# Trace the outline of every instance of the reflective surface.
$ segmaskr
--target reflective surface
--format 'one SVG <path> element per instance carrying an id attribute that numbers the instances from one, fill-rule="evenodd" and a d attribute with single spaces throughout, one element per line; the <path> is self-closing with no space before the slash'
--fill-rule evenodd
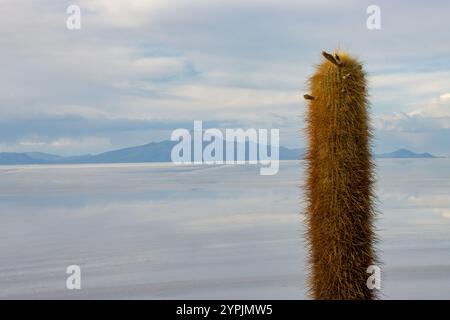
<path id="1" fill-rule="evenodd" d="M 32 166 L 0 166 L 0 298 L 68 298 L 132 298 L 171 299 L 197 298 L 300 299 L 307 298 L 305 248 L 303 217 L 303 162 L 283 161 L 277 176 L 259 176 L 259 166 L 176 166 L 169 164 Z M 377 162 L 377 187 L 379 216 L 377 222 L 382 273 L 382 299 L 409 299 L 450 298 L 450 159 L 415 159 L 411 160 L 381 160 Z M 73 264 L 81 266 L 81 290 L 66 290 L 66 267 Z"/>

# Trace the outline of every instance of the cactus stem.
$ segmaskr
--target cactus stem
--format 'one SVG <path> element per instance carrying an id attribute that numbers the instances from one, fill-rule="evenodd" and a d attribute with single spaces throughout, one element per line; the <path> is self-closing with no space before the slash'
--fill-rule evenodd
<path id="1" fill-rule="evenodd" d="M 375 247 L 376 237 L 373 226 L 375 217 L 373 184 L 374 180 L 370 146 L 371 134 L 369 120 L 366 77 L 360 62 L 346 53 L 332 54 L 322 52 L 324 59 L 310 79 L 309 94 L 304 95 L 305 99 L 317 98 L 308 103 L 308 109 L 306 121 L 308 135 L 306 197 L 307 202 L 306 211 L 307 235 L 309 246 L 309 258 L 310 264 L 309 285 L 311 296 L 316 299 L 377 299 L 378 293 L 367 286 L 367 267 L 378 263 Z"/>

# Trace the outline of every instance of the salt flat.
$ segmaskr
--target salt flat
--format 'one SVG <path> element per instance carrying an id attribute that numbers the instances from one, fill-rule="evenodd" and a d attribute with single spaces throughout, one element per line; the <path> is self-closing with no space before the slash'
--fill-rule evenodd
<path id="1" fill-rule="evenodd" d="M 46 299 L 50 298 L 85 299 L 198 299 L 306 299 L 306 266 L 303 212 L 303 192 L 304 170 L 302 161 L 282 161 L 277 176 L 260 176 L 258 166 L 175 166 L 169 163 L 151 164 L 23 166 L 0 166 L 0 298 Z M 379 253 L 382 263 L 382 299 L 450 299 L 450 159 L 413 159 L 407 160 L 378 160 L 377 167 L 378 220 Z M 66 290 L 66 267 L 73 264 L 80 265 L 82 272 L 82 290 Z"/>

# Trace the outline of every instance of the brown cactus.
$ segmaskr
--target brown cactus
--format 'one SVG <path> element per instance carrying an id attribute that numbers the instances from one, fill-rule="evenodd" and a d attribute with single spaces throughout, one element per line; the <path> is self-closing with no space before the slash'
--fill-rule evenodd
<path id="1" fill-rule="evenodd" d="M 373 164 L 371 159 L 370 146 L 371 136 L 368 115 L 368 104 L 365 75 L 361 64 L 346 53 L 332 54 L 323 52 L 324 60 L 310 79 L 310 94 L 303 96 L 308 100 L 309 108 L 307 115 L 308 148 L 306 157 L 307 163 L 307 236 L 309 243 L 309 254 L 311 270 L 309 280 L 311 296 L 316 299 L 373 299 L 377 295 L 365 285 L 368 278 L 367 268 L 376 263 L 374 249 L 375 235 L 373 229 L 374 210 L 373 203 Z"/>

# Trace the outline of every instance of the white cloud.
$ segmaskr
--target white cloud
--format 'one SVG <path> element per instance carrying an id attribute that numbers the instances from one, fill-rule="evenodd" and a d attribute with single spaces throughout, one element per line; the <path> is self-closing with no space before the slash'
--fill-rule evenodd
<path id="1" fill-rule="evenodd" d="M 320 61 L 320 50 L 331 49 L 338 44 L 363 57 L 370 75 L 370 91 L 374 113 L 381 116 L 376 120 L 378 128 L 387 132 L 448 128 L 447 92 L 450 87 L 450 74 L 445 67 L 446 58 L 450 52 L 450 40 L 445 32 L 431 32 L 446 30 L 445 5 L 431 2 L 425 9 L 412 4 L 407 6 L 382 1 L 384 24 L 381 32 L 370 32 L 365 27 L 366 3 L 358 1 L 340 1 L 323 0 L 310 2 L 291 0 L 270 1 L 210 0 L 189 1 L 185 0 L 79 0 L 82 11 L 82 30 L 70 32 L 65 26 L 67 2 L 2 1 L 2 19 L 0 25 L 2 71 L 0 75 L 0 117 L 20 126 L 36 128 L 36 136 L 56 141 L 65 138 L 73 139 L 72 144 L 83 148 L 79 135 L 58 131 L 59 137 L 51 129 L 31 123 L 37 114 L 50 119 L 70 116 L 102 122 L 117 119 L 163 120 L 169 123 L 181 119 L 186 121 L 197 119 L 226 122 L 241 121 L 253 126 L 278 124 L 283 118 L 293 133 L 300 127 L 304 104 L 300 98 L 314 64 Z M 424 14 L 437 17 L 416 28 Z M 300 141 L 296 133 L 289 136 L 290 141 Z M 33 141 L 26 135 L 14 141 Z M 3 143 L 11 145 L 6 135 L 2 135 Z M 130 137 L 129 145 L 134 145 L 136 141 Z M 422 39 L 421 45 L 417 46 L 416 38 Z M 63 143 L 52 146 L 62 148 Z M 96 133 L 88 131 L 90 137 Z"/>
<path id="2" fill-rule="evenodd" d="M 21 141 L 20 140 L 19 145 L 27 147 L 36 147 L 45 146 L 46 144 L 45 142 L 39 141 Z"/>
<path id="3" fill-rule="evenodd" d="M 441 209 L 443 210 L 438 210 L 439 213 L 443 218 L 450 219 L 450 209 L 445 209 L 447 210 Z"/>
<path id="4" fill-rule="evenodd" d="M 374 122 L 376 128 L 380 130 L 391 131 L 432 131 L 444 129 L 450 129 L 450 93 L 445 93 L 427 103 L 423 106 L 409 112 L 385 114 L 375 117 Z"/>
<path id="5" fill-rule="evenodd" d="M 156 12 L 170 4 L 170 1 L 158 0 L 153 0 L 149 1 L 145 0 L 130 0 L 126 1 L 116 0 L 83 0 L 78 2 L 82 9 L 87 11 L 87 24 L 108 27 L 131 28 L 136 28 L 149 23 Z"/>
<path id="6" fill-rule="evenodd" d="M 343 0 L 338 4 L 334 1 L 326 0 L 310 1 L 288 0 L 247 0 L 245 1 L 239 0 L 139 0 L 82 0 L 78 2 L 82 8 L 86 8 L 92 16 L 91 21 L 97 25 L 102 25 L 111 27 L 128 28 L 138 28 L 147 25 L 151 25 L 164 19 L 168 20 L 177 19 L 184 20 L 194 12 L 206 10 L 213 12 L 216 10 L 225 10 L 230 8 L 235 10 L 242 9 L 254 9 L 272 7 L 275 5 L 278 7 L 287 7 L 305 10 L 322 10 L 325 6 L 329 9 L 335 9 L 350 5 L 356 1 L 352 0 Z"/>
<path id="7" fill-rule="evenodd" d="M 65 137 L 61 137 L 54 140 L 39 140 L 42 138 L 36 137 L 30 137 L 13 144 L 0 143 L 0 152 L 30 152 L 35 151 L 53 153 L 60 155 L 75 155 L 91 153 L 97 153 L 112 149 L 113 145 L 108 138 L 104 138 L 93 136 L 87 136 L 78 138 Z"/>
<path id="8" fill-rule="evenodd" d="M 444 93 L 437 98 L 433 99 L 430 103 L 409 113 L 410 116 L 418 116 L 436 118 L 441 118 L 446 117 L 450 119 L 450 93 Z M 446 122 L 445 128 L 450 128 L 450 122 Z"/>

